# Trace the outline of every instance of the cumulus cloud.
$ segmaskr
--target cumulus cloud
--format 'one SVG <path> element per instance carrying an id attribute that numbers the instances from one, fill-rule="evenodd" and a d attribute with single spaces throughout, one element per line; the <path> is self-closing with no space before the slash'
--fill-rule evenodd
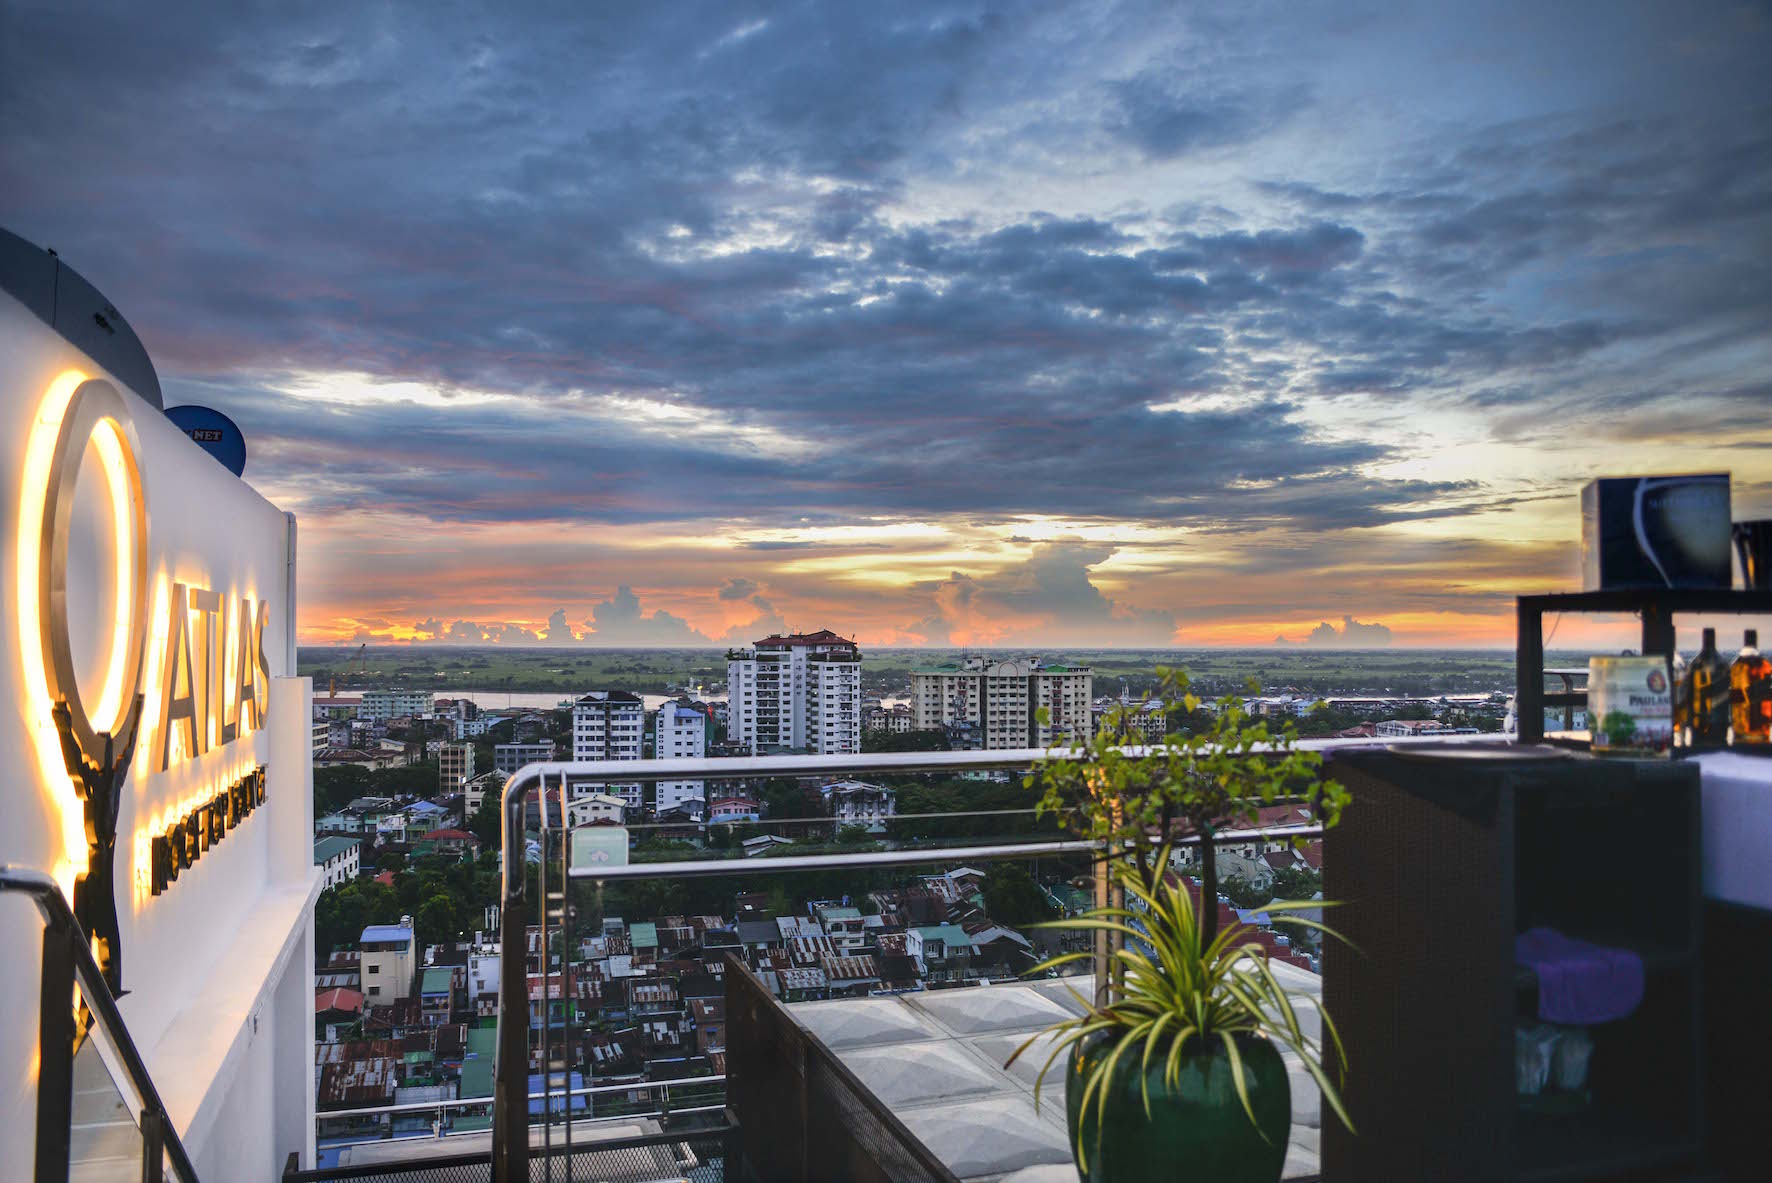
<path id="1" fill-rule="evenodd" d="M 1350 615 L 1343 615 L 1341 627 L 1327 621 L 1321 622 L 1307 634 L 1302 643 L 1309 646 L 1329 648 L 1376 648 L 1390 645 L 1393 638 L 1392 630 L 1382 623 L 1358 621 Z M 1285 636 L 1276 636 L 1276 643 L 1292 644 Z"/>
<path id="2" fill-rule="evenodd" d="M 723 601 L 735 601 L 748 599 L 758 593 L 759 585 L 753 580 L 741 577 L 734 577 L 726 580 L 719 589 L 717 598 Z"/>
<path id="3" fill-rule="evenodd" d="M 593 644 L 620 646 L 706 646 L 714 643 L 712 639 L 695 629 L 683 618 L 663 609 L 643 610 L 639 598 L 628 585 L 621 585 L 612 597 L 592 605 L 592 618 L 585 622 L 587 631 L 583 639 Z"/>
<path id="4" fill-rule="evenodd" d="M 1023 561 L 987 575 L 977 576 L 956 571 L 930 589 L 931 612 L 904 630 L 931 645 L 962 643 L 1071 645 L 1086 644 L 1161 646 L 1174 642 L 1177 622 L 1171 612 L 1137 607 L 1108 597 L 1094 583 L 1091 571 L 1115 554 L 1114 546 L 1066 539 L 1032 545 Z"/>
<path id="5" fill-rule="evenodd" d="M 731 645 L 746 645 L 766 636 L 787 632 L 788 628 L 784 618 L 776 609 L 771 600 L 761 594 L 753 593 L 748 598 L 750 605 L 756 610 L 756 614 L 750 621 L 729 627 L 721 637 L 722 642 Z M 749 583 L 749 580 L 733 580 L 737 583 Z M 721 599 L 729 599 L 722 590 Z"/>
<path id="6" fill-rule="evenodd" d="M 572 642 L 578 639 L 568 621 L 564 608 L 557 608 L 550 615 L 541 639 L 551 644 L 562 644 Z"/>

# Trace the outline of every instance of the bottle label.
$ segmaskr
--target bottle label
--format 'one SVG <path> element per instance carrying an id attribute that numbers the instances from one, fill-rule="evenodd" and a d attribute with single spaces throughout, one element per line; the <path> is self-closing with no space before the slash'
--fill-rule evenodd
<path id="1" fill-rule="evenodd" d="M 1592 750 L 1596 753 L 1640 755 L 1666 753 L 1671 746 L 1673 733 L 1672 696 L 1666 659 L 1651 657 L 1593 657 L 1589 662 L 1588 711 Z"/>

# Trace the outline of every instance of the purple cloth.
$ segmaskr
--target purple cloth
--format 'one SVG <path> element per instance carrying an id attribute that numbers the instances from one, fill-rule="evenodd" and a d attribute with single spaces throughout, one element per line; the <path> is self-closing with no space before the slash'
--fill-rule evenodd
<path id="1" fill-rule="evenodd" d="M 1619 1020 L 1632 1014 L 1643 1000 L 1645 974 L 1641 957 L 1633 952 L 1591 944 L 1570 938 L 1551 928 L 1535 928 L 1516 937 L 1516 962 L 1533 970 L 1538 980 L 1538 1015 L 1543 1021 L 1572 1025 L 1587 1025 Z"/>

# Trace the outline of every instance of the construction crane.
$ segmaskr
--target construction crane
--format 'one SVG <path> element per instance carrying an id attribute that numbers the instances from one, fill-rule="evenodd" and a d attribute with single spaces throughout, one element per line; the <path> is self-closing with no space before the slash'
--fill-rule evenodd
<path id="1" fill-rule="evenodd" d="M 349 678 L 353 673 L 367 675 L 366 643 L 361 645 L 356 653 L 347 663 L 344 673 Z M 333 675 L 329 680 L 329 697 L 336 697 L 337 689 L 337 676 Z"/>

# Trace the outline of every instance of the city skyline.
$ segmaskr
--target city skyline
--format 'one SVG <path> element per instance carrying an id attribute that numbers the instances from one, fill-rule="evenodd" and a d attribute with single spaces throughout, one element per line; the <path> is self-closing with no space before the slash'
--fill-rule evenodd
<path id="1" fill-rule="evenodd" d="M 0 48 L 0 224 L 59 253 L 118 303 L 155 359 L 168 402 L 215 405 L 245 430 L 249 481 L 301 521 L 300 641 L 714 646 L 830 626 L 866 645 L 1007 648 L 1511 644 L 1514 593 L 1578 588 L 1578 486 L 1599 473 L 1732 471 L 1736 517 L 1772 517 L 1772 279 L 1762 263 L 1772 236 L 1772 20 L 1748 5 L 1238 6 L 1234 11 L 1106 2 L 995 12 L 980 3 L 805 10 L 745 3 L 541 16 L 495 10 L 445 25 L 416 10 L 264 11 L 217 30 L 205 15 L 124 9 L 101 22 L 54 7 L 8 6 Z M 1560 643 L 1600 635 L 1571 620 Z"/>

